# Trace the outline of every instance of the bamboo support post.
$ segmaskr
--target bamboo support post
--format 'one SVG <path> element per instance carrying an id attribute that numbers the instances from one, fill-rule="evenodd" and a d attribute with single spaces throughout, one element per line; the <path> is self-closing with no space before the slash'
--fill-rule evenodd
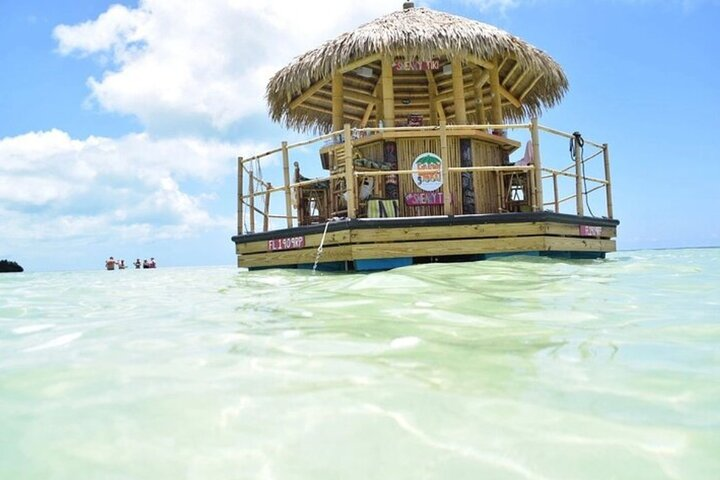
<path id="1" fill-rule="evenodd" d="M 608 218 L 613 218 L 613 211 L 612 190 L 611 186 L 610 165 L 610 157 L 608 144 L 603 144 L 604 167 L 605 171 L 606 191 L 607 210 L 607 214 Z"/>
<path id="2" fill-rule="evenodd" d="M 292 203 L 290 183 L 289 158 L 288 144 L 287 141 L 282 141 L 282 148 L 283 174 L 284 180 L 285 202 L 287 222 L 287 227 L 291 229 L 293 225 L 292 214 Z"/>
<path id="3" fill-rule="evenodd" d="M 467 120 L 464 88 L 463 71 L 462 64 L 460 59 L 453 59 L 451 63 L 452 69 L 452 79 L 455 114 L 455 124 L 466 124 Z"/>
<path id="4" fill-rule="evenodd" d="M 377 95 L 378 100 L 377 107 L 376 118 L 377 122 L 376 123 L 379 128 L 380 122 L 383 118 L 385 113 L 384 106 L 383 80 L 382 69 L 378 80 Z M 382 68 L 382 61 L 381 63 L 381 70 Z"/>
<path id="5" fill-rule="evenodd" d="M 448 148 L 446 126 L 446 121 L 440 121 L 440 136 L 441 162 L 442 188 L 443 196 L 444 214 L 448 216 L 452 216 L 452 204 L 449 173 L 449 165 Z"/>
<path id="6" fill-rule="evenodd" d="M 582 186 L 583 188 L 582 165 L 582 148 L 579 143 L 578 138 L 574 136 L 573 138 L 574 150 L 576 185 L 576 211 L 577 215 L 582 216 L 584 215 L 583 197 Z"/>
<path id="7" fill-rule="evenodd" d="M 483 78 L 482 74 L 478 68 L 473 68 L 473 79 L 475 100 L 476 122 L 483 124 L 487 124 L 488 122 L 484 106 L 482 89 L 487 77 Z"/>
<path id="8" fill-rule="evenodd" d="M 249 195 L 250 217 L 249 216 L 250 224 L 250 233 L 255 233 L 255 210 L 256 212 L 255 203 L 255 197 L 254 184 L 255 180 L 254 177 L 253 170 L 249 170 L 249 187 L 248 191 Z"/>
<path id="9" fill-rule="evenodd" d="M 267 232 L 269 229 L 269 218 L 270 202 L 270 198 L 271 192 L 268 190 L 265 193 L 265 199 L 263 217 L 263 232 Z M 272 184 L 268 182 L 268 189 L 273 189 L 272 188 Z"/>
<path id="10" fill-rule="evenodd" d="M 356 217 L 355 175 L 354 170 L 354 165 L 352 153 L 352 134 L 350 124 L 345 124 L 344 129 L 344 143 L 345 165 L 346 182 L 347 202 L 347 216 L 352 219 Z"/>
<path id="11" fill-rule="evenodd" d="M 334 71 L 332 77 L 332 114 L 333 130 L 339 130 L 343 128 L 343 97 L 344 93 L 343 80 L 343 75 L 338 71 Z"/>
<path id="12" fill-rule="evenodd" d="M 553 184 L 554 200 L 555 213 L 560 213 L 559 193 L 558 186 L 558 174 L 554 171 L 552 175 L 553 180 Z"/>
<path id="13" fill-rule="evenodd" d="M 244 208 L 243 193 L 243 158 L 238 156 L 238 170 L 237 193 L 238 197 L 237 202 L 237 234 L 242 236 L 243 232 L 243 212 Z"/>
<path id="14" fill-rule="evenodd" d="M 438 125 L 438 107 L 436 99 L 437 95 L 437 88 L 434 79 L 433 74 L 431 70 L 426 70 L 426 77 L 428 81 L 429 110 L 429 115 L 430 125 Z"/>
<path id="15" fill-rule="evenodd" d="M 537 178 L 536 174 L 533 170 L 532 172 L 527 172 L 526 177 L 528 181 L 529 185 L 529 191 L 533 192 L 537 191 L 537 185 L 536 187 Z M 530 194 L 530 198 L 531 202 L 530 201 L 532 211 L 542 211 L 542 205 L 537 203 L 537 197 Z"/>
<path id="16" fill-rule="evenodd" d="M 395 127 L 395 108 L 393 80 L 392 61 L 390 57 L 384 56 L 382 59 L 382 70 L 381 75 L 382 79 L 383 111 L 383 119 L 385 127 Z"/>
<path id="17" fill-rule="evenodd" d="M 501 178 L 502 176 L 500 172 L 498 172 L 493 176 L 495 177 L 497 196 L 498 208 L 498 212 L 501 213 L 505 210 L 503 206 L 504 204 L 505 191 L 503 190 Z"/>
<path id="18" fill-rule="evenodd" d="M 500 88 L 499 69 L 497 66 L 490 69 L 490 82 L 492 102 L 491 117 L 493 123 L 502 125 L 503 119 Z M 504 129 L 500 131 L 504 133 Z"/>
<path id="19" fill-rule="evenodd" d="M 539 138 L 538 121 L 536 116 L 531 119 L 531 138 L 533 157 L 533 162 L 535 169 L 534 173 L 535 177 L 535 183 L 533 191 L 533 203 L 537 206 L 538 210 L 543 210 L 543 203 L 542 167 Z"/>

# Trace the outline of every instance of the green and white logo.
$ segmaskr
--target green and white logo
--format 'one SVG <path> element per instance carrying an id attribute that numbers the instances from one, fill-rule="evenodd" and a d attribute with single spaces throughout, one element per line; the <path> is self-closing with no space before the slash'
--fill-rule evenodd
<path id="1" fill-rule="evenodd" d="M 427 152 L 419 155 L 414 161 L 412 165 L 412 170 L 418 170 L 412 176 L 415 184 L 421 189 L 425 191 L 434 191 L 441 187 L 443 182 L 442 175 L 442 159 L 438 156 L 432 153 Z"/>

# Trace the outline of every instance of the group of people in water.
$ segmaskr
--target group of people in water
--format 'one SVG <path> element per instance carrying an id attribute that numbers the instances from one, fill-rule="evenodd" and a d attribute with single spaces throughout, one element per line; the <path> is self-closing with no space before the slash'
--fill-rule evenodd
<path id="1" fill-rule="evenodd" d="M 125 260 L 122 259 L 116 260 L 111 256 L 106 262 L 105 266 L 107 270 L 114 270 L 115 268 L 122 269 L 126 268 Z M 144 268 L 142 269 L 152 268 L 156 268 L 156 263 L 153 256 L 149 260 L 145 259 L 141 262 L 139 258 L 134 262 L 133 261 L 133 266 L 137 269 Z"/>

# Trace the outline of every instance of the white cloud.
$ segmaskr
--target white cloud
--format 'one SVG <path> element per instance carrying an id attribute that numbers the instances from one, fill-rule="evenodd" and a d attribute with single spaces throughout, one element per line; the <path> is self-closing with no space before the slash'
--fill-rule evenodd
<path id="1" fill-rule="evenodd" d="M 182 236 L 200 230 L 229 224 L 230 219 L 217 217 L 208 211 L 207 203 L 215 198 L 214 189 L 221 179 L 232 177 L 236 169 L 235 157 L 266 148 L 262 145 L 244 145 L 202 140 L 194 138 L 156 139 L 146 134 L 131 134 L 117 139 L 92 137 L 82 140 L 72 138 L 66 133 L 56 129 L 0 139 L 0 202 L 6 207 L 0 211 L 0 218 L 6 238 L 66 238 L 109 234 L 125 236 L 126 232 L 141 238 Z M 201 192 L 192 194 L 182 190 L 183 183 Z"/>
<path id="2" fill-rule="evenodd" d="M 222 129 L 244 117 L 266 111 L 264 96 L 266 84 L 272 74 L 296 56 L 343 32 L 401 7 L 401 1 L 367 0 L 360 2 L 339 2 L 335 0 L 281 1 L 261 2 L 246 0 L 209 0 L 202 2 L 187 2 L 183 0 L 140 0 L 137 8 L 114 5 L 96 19 L 75 25 L 59 25 L 54 31 L 60 54 L 96 55 L 109 63 L 101 78 L 88 78 L 92 99 L 106 110 L 136 116 L 148 126 L 164 126 L 180 119 L 209 122 L 213 127 Z M 455 0 L 456 3 L 468 3 L 483 10 L 516 6 L 520 0 Z M 417 2 L 434 6 L 438 2 Z"/>
<path id="3" fill-rule="evenodd" d="M 209 121 L 215 128 L 222 128 L 250 114 L 265 112 L 264 89 L 271 74 L 296 55 L 362 22 L 389 11 L 387 0 L 367 0 L 361 3 L 338 2 L 326 0 L 303 2 L 258 2 L 243 0 L 210 0 L 203 2 L 188 2 L 181 0 L 141 0 L 136 9 L 115 5 L 96 19 L 72 26 L 60 25 L 54 31 L 61 54 L 98 55 L 110 62 L 102 77 L 88 79 L 92 98 L 107 110 L 138 116 L 146 125 L 165 124 L 180 116 Z"/>
<path id="4" fill-rule="evenodd" d="M 294 57 L 343 32 L 401 7 L 401 0 L 366 0 L 359 2 L 328 0 L 289 1 L 213 0 L 190 2 L 183 0 L 140 0 L 136 8 L 114 5 L 95 19 L 74 25 L 59 25 L 54 32 L 60 54 L 100 57 L 107 67 L 101 76 L 89 78 L 90 98 L 105 110 L 136 116 L 146 125 L 163 127 L 198 122 L 222 129 L 249 115 L 265 113 L 264 90 L 270 76 Z M 525 5 L 549 0 L 427 0 L 416 2 L 418 6 L 427 5 L 433 8 L 446 9 L 448 5 L 462 5 L 481 12 L 496 10 L 502 12 Z M 673 0 L 669 3 L 687 8 L 703 3 L 717 4 L 718 0 Z M 662 3 L 658 0 L 614 0 L 625 2 Z"/>
<path id="5" fill-rule="evenodd" d="M 365 22 L 401 7 L 401 0 L 391 4 L 386 0 L 367 0 L 355 3 L 326 0 L 261 2 L 246 0 L 208 0 L 204 2 L 187 2 L 183 0 L 140 0 L 136 9 L 114 4 L 96 18 L 73 25 L 58 25 L 54 32 L 60 54 L 96 58 L 104 70 L 101 76 L 87 79 L 91 99 L 105 110 L 136 116 L 149 127 L 200 123 L 222 129 L 250 115 L 265 112 L 264 91 L 269 76 L 295 56 Z M 5 239 L 63 240 L 84 238 L 91 242 L 110 237 L 136 240 L 180 237 L 220 226 L 231 228 L 235 220 L 213 214 L 214 188 L 221 179 L 234 178 L 236 156 L 264 150 L 261 146 L 239 145 L 187 136 L 180 138 L 158 138 L 148 133 L 130 134 L 117 138 L 91 136 L 79 140 L 58 129 L 0 139 L 0 221 Z M 500 7 L 517 0 L 472 0 L 476 4 Z M 173 132 L 172 128 L 161 128 L 155 131 Z"/>
<path id="6" fill-rule="evenodd" d="M 136 45 L 143 40 L 142 28 L 148 21 L 148 13 L 139 9 L 132 10 L 120 5 L 113 5 L 107 11 L 103 13 L 94 21 L 89 20 L 74 26 L 59 25 L 55 30 L 56 37 L 64 40 L 59 43 L 59 51 L 63 54 L 68 54 L 75 51 L 87 54 L 113 50 L 118 60 L 126 58 L 129 46 Z"/>

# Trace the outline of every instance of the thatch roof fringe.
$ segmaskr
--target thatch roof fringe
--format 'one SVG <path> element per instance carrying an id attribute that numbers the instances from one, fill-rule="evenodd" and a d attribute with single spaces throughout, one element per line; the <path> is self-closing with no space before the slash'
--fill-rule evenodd
<path id="1" fill-rule="evenodd" d="M 473 57 L 489 61 L 510 57 L 516 61 L 523 70 L 529 70 L 529 77 L 543 76 L 530 93 L 524 98 L 520 109 L 512 107 L 505 109 L 507 119 L 513 121 L 539 114 L 542 109 L 552 107 L 560 101 L 568 87 L 568 82 L 560 66 L 550 57 L 539 49 L 510 34 L 490 25 L 445 13 L 423 8 L 410 8 L 381 17 L 350 32 L 345 33 L 298 57 L 290 64 L 276 73 L 269 82 L 266 94 L 272 119 L 299 130 L 312 129 L 326 131 L 331 123 L 330 115 L 299 109 L 290 111 L 288 97 L 295 97 L 319 80 L 330 76 L 334 70 L 378 52 L 393 56 L 428 58 L 441 56 L 449 59 Z"/>

